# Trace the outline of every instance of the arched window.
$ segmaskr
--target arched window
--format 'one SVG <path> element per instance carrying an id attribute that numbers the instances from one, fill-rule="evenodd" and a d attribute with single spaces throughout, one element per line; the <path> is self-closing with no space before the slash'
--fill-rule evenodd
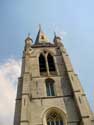
<path id="1" fill-rule="evenodd" d="M 46 67 L 46 63 L 45 58 L 43 55 L 44 54 L 40 54 L 39 58 L 39 62 L 40 74 L 42 72 L 46 72 L 47 71 Z"/>
<path id="2" fill-rule="evenodd" d="M 46 82 L 46 88 L 47 96 L 55 96 L 54 85 L 54 80 L 50 79 L 47 79 Z"/>
<path id="3" fill-rule="evenodd" d="M 54 62 L 53 57 L 49 54 L 48 53 L 47 59 L 48 61 L 49 71 L 56 71 Z"/>
<path id="4" fill-rule="evenodd" d="M 50 113 L 47 115 L 47 125 L 64 125 L 63 122 L 61 115 L 54 111 Z"/>

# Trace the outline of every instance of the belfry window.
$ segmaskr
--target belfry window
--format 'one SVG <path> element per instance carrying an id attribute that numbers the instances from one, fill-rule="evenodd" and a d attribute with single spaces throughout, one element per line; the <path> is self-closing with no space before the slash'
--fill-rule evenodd
<path id="1" fill-rule="evenodd" d="M 42 72 L 46 72 L 47 71 L 46 67 L 46 63 L 45 58 L 42 54 L 40 54 L 39 58 L 39 62 L 40 74 Z"/>
<path id="2" fill-rule="evenodd" d="M 46 88 L 47 96 L 55 96 L 54 85 L 54 80 L 50 79 L 47 79 L 46 82 Z"/>
<path id="3" fill-rule="evenodd" d="M 50 113 L 49 113 L 47 117 L 47 125 L 64 125 L 63 122 L 62 117 L 60 116 L 61 115 L 54 111 Z"/>
<path id="4" fill-rule="evenodd" d="M 48 53 L 47 59 L 48 61 L 49 71 L 56 71 L 54 62 L 53 57 L 49 54 Z"/>
<path id="5" fill-rule="evenodd" d="M 42 34 L 41 37 L 42 41 L 44 38 L 44 36 Z"/>

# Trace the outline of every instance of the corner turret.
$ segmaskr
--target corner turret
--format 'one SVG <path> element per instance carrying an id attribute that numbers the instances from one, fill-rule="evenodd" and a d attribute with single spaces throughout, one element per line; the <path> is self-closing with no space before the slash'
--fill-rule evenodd
<path id="1" fill-rule="evenodd" d="M 23 53 L 23 57 L 25 57 L 27 55 L 31 55 L 32 46 L 33 42 L 32 38 L 31 38 L 29 34 L 25 40 L 25 45 Z"/>
<path id="2" fill-rule="evenodd" d="M 25 47 L 27 48 L 32 46 L 33 41 L 31 37 L 30 36 L 29 34 L 28 36 L 25 40 Z"/>
<path id="3" fill-rule="evenodd" d="M 54 36 L 54 40 L 53 41 L 56 46 L 61 47 L 59 46 L 64 46 L 62 42 L 62 41 L 61 37 L 57 36 L 55 32 Z"/>

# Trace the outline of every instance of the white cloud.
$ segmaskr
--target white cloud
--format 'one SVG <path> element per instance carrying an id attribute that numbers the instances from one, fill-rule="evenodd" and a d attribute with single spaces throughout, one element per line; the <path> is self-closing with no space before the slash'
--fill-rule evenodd
<path id="1" fill-rule="evenodd" d="M 15 100 L 16 96 L 16 87 L 17 79 L 20 75 L 20 67 L 21 63 L 20 62 L 22 61 L 15 59 L 9 59 L 2 64 L 0 64 L 0 125 L 13 125 L 14 109 Z"/>

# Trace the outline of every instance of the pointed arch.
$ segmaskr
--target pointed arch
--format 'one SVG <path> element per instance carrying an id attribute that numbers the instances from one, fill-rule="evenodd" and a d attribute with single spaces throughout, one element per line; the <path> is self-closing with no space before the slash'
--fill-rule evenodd
<path id="1" fill-rule="evenodd" d="M 47 72 L 46 63 L 45 58 L 43 54 L 40 54 L 39 59 L 39 65 L 40 73 L 43 72 Z"/>
<path id="2" fill-rule="evenodd" d="M 65 111 L 59 107 L 58 106 L 56 107 L 49 107 L 44 110 L 41 116 L 43 119 L 43 124 L 46 125 L 67 125 L 67 115 Z"/>
<path id="3" fill-rule="evenodd" d="M 49 73 L 50 72 L 56 71 L 54 61 L 53 57 L 49 52 L 47 56 L 47 57 L 49 69 Z"/>

